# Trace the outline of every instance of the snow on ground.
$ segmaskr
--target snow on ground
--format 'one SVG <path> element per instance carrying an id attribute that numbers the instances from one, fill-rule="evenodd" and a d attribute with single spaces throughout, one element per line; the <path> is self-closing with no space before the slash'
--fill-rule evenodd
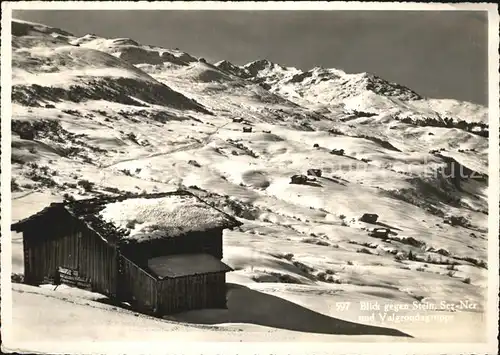
<path id="1" fill-rule="evenodd" d="M 23 219 L 68 194 L 78 198 L 125 192 L 163 192 L 184 186 L 244 223 L 241 227 L 224 233 L 224 261 L 236 271 L 228 273 L 228 310 L 207 310 L 183 313 L 163 320 L 141 316 L 96 297 L 61 288 L 13 285 L 14 340 L 121 340 L 125 339 L 158 340 L 172 339 L 242 341 L 430 341 L 467 342 L 482 341 L 485 327 L 484 312 L 487 283 L 487 180 L 463 177 L 454 180 L 442 174 L 449 166 L 445 156 L 478 173 L 486 174 L 488 138 L 460 128 L 427 126 L 426 118 L 451 115 L 454 121 L 485 122 L 485 109 L 464 103 L 419 98 L 410 90 L 366 74 L 351 75 L 334 69 L 316 68 L 306 73 L 262 60 L 240 68 L 223 62 L 213 66 L 180 51 L 143 46 L 130 39 L 105 39 L 92 35 L 78 38 L 54 28 L 25 24 L 16 29 L 14 69 L 19 90 L 34 94 L 14 96 L 12 149 L 13 175 L 12 221 Z M 12 234 L 13 273 L 23 273 L 22 234 Z M 94 94 L 102 74 L 113 75 L 119 96 Z M 306 184 L 290 184 L 291 175 L 306 174 L 309 169 L 321 169 L 321 176 L 309 175 Z M 84 91 L 45 91 L 53 84 L 67 86 L 76 79 Z M 145 95 L 130 89 L 142 80 L 152 80 L 153 88 Z M 375 224 L 358 221 L 365 212 L 380 215 Z M 30 55 L 55 61 L 50 63 L 29 62 Z M 372 233 L 376 227 L 390 230 L 384 238 Z M 382 310 L 368 311 L 361 307 L 379 304 Z M 414 121 L 397 119 L 401 113 L 415 117 Z M 452 226 L 446 216 L 453 216 L 461 222 Z M 162 94 L 164 87 L 172 88 L 166 100 Z M 325 95 L 332 92 L 340 95 L 333 101 Z M 135 82 L 120 82 L 129 75 Z M 56 76 L 60 82 L 43 81 Z M 52 349 L 38 344 L 38 351 Z"/>
<path id="2" fill-rule="evenodd" d="M 342 311 L 325 303 L 325 296 L 340 302 L 348 300 L 353 304 L 357 301 L 383 304 L 383 298 L 374 291 L 374 295 L 365 294 L 361 296 L 356 290 L 332 290 L 326 294 L 313 288 L 289 286 L 282 284 L 274 286 L 260 285 L 241 285 L 228 283 L 228 309 L 191 311 L 162 320 L 146 316 L 85 296 L 73 291 L 56 291 L 17 284 L 13 285 L 13 323 L 30 324 L 29 327 L 16 328 L 12 338 L 17 344 L 36 345 L 38 351 L 62 351 L 69 348 L 67 342 L 72 342 L 74 353 L 84 350 L 74 348 L 75 343 L 103 341 L 183 341 L 231 341 L 274 342 L 293 341 L 349 342 L 398 341 L 413 342 L 446 341 L 450 342 L 483 341 L 481 318 L 473 317 L 468 312 L 432 312 L 420 311 L 421 321 L 389 321 L 359 322 L 359 310 L 350 309 Z M 465 329 L 470 326 L 479 327 L 476 335 L 465 334 Z M 406 312 L 397 312 L 402 317 Z M 453 323 L 453 332 L 448 326 Z M 408 330 L 414 337 L 408 337 Z M 395 324 L 400 330 L 394 329 Z"/>

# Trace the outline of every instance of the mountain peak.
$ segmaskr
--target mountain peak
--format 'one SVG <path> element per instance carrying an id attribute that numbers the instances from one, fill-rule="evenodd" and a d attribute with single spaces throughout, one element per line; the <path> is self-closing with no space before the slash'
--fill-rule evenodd
<path id="1" fill-rule="evenodd" d="M 365 83 L 366 89 L 372 91 L 377 94 L 382 95 L 393 97 L 397 97 L 401 99 L 408 100 L 418 100 L 423 99 L 421 95 L 407 87 L 396 83 L 390 82 L 374 74 L 366 72 L 363 72 L 356 75 Z"/>
<path id="2" fill-rule="evenodd" d="M 277 68 L 284 69 L 281 65 L 277 64 L 266 59 L 261 59 L 249 63 L 243 66 L 243 68 L 247 70 L 252 76 L 256 76 L 257 75 L 262 71 L 266 69 L 270 69 Z"/>
<path id="3" fill-rule="evenodd" d="M 222 60 L 217 62 L 213 65 L 219 68 L 237 68 L 237 66 L 227 60 Z"/>
<path id="4" fill-rule="evenodd" d="M 214 64 L 214 66 L 220 70 L 225 72 L 242 78 L 246 78 L 250 77 L 250 75 L 248 71 L 244 68 L 237 66 L 230 62 L 226 60 L 222 60 Z"/>
<path id="5" fill-rule="evenodd" d="M 259 60 L 255 60 L 244 65 L 244 67 L 246 67 L 258 65 L 274 65 L 276 64 L 272 62 L 267 59 L 257 59 Z"/>

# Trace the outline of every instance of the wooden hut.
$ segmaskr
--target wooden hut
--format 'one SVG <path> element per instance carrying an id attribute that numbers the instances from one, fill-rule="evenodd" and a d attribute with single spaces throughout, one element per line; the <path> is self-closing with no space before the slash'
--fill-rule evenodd
<path id="1" fill-rule="evenodd" d="M 210 205 L 191 192 L 180 190 L 174 192 L 113 197 L 105 197 L 52 204 L 38 213 L 12 225 L 11 229 L 23 233 L 25 282 L 34 285 L 45 283 L 64 283 L 98 292 L 123 302 L 129 302 L 137 310 L 145 313 L 159 315 L 200 308 L 223 308 L 226 304 L 225 273 L 233 269 L 221 262 L 223 229 L 242 225 L 236 219 Z"/>

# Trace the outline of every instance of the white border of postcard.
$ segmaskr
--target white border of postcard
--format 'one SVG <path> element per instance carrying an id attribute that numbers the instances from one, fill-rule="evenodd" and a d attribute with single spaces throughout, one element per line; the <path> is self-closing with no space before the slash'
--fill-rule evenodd
<path id="1" fill-rule="evenodd" d="M 51 353 L 120 354 L 149 354 L 158 353 L 181 354 L 219 354 L 223 353 L 248 354 L 329 354 L 333 353 L 354 354 L 371 354 L 375 353 L 388 354 L 398 353 L 407 354 L 452 354 L 457 353 L 497 354 L 498 316 L 498 280 L 499 182 L 499 75 L 498 71 L 499 55 L 499 24 L 498 5 L 491 3 L 445 3 L 441 4 L 378 2 L 163 2 L 142 2 L 56 1 L 52 2 L 36 1 L 2 2 L 1 63 L 1 131 L 2 135 L 1 146 L 1 233 L 2 237 L 1 246 L 1 303 L 2 350 L 6 352 L 27 352 L 32 353 L 44 351 Z M 211 10 L 342 10 L 457 11 L 488 11 L 489 98 L 489 122 L 490 126 L 489 149 L 489 230 L 488 258 L 489 272 L 488 307 L 486 312 L 488 319 L 488 342 L 471 344 L 421 343 L 392 342 L 388 343 L 280 343 L 264 342 L 260 343 L 202 342 L 171 342 L 167 343 L 122 341 L 111 343 L 74 343 L 62 341 L 53 344 L 32 342 L 29 338 L 21 344 L 14 344 L 9 341 L 9 337 L 12 320 L 11 261 L 11 237 L 10 233 L 11 211 L 10 173 L 11 135 L 10 125 L 11 109 L 11 63 L 10 59 L 11 47 L 11 27 L 12 10 L 65 10 L 137 10 L 156 9 Z"/>

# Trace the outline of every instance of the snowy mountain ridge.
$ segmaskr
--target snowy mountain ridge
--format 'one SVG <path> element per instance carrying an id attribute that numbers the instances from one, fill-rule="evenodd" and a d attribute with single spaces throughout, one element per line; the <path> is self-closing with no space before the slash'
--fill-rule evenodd
<path id="1" fill-rule="evenodd" d="M 429 116 L 435 119 L 442 116 L 450 117 L 455 121 L 473 121 L 487 124 L 488 118 L 486 108 L 476 104 L 447 99 L 426 99 L 412 90 L 396 83 L 389 82 L 375 75 L 367 73 L 348 74 L 339 69 L 318 67 L 305 71 L 296 68 L 283 66 L 262 58 L 239 67 L 225 60 L 215 63 L 214 67 L 239 78 L 258 84 L 267 90 L 300 105 L 316 109 L 330 106 L 379 113 L 390 111 L 402 115 Z M 127 38 L 105 39 L 91 33 L 79 38 L 66 31 L 39 24 L 32 24 L 31 30 L 26 29 L 31 23 L 24 21 L 18 21 L 14 32 L 31 31 L 31 34 L 49 34 L 54 43 L 68 42 L 68 44 L 106 52 L 133 65 L 142 65 L 163 66 L 167 65 L 180 66 L 196 65 L 199 59 L 177 49 L 173 50 L 154 46 L 142 45 L 132 39 Z"/>

